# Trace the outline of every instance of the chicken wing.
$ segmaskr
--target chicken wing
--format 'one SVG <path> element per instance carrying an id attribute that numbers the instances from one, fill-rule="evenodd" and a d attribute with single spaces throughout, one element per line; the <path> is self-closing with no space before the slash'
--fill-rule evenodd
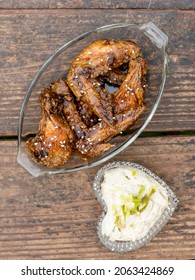
<path id="1" fill-rule="evenodd" d="M 39 130 L 37 134 L 34 138 L 30 138 L 27 142 L 27 145 L 36 162 L 51 168 L 57 167 L 63 165 L 69 158 L 71 154 L 71 143 L 73 143 L 74 135 L 67 122 L 64 116 L 63 111 L 63 102 L 64 104 L 66 90 L 69 91 L 68 87 L 64 89 L 64 82 L 60 80 L 52 84 L 50 88 L 47 88 L 43 90 L 40 97 L 42 113 L 41 120 L 39 126 Z"/>
<path id="2" fill-rule="evenodd" d="M 127 74 L 119 89 L 114 93 L 113 103 L 114 111 L 114 117 L 115 123 L 112 127 L 103 121 L 95 125 L 89 129 L 86 133 L 86 137 L 82 139 L 76 144 L 83 150 L 82 154 L 86 153 L 87 154 L 90 149 L 91 152 L 91 147 L 101 144 L 105 143 L 113 137 L 130 127 L 135 123 L 145 109 L 144 91 L 142 79 L 146 72 L 146 67 L 145 60 L 140 57 L 129 61 L 129 69 Z M 90 158 L 92 154 L 90 151 Z"/>
<path id="3" fill-rule="evenodd" d="M 143 78 L 146 73 L 146 66 L 145 61 L 140 55 L 140 48 L 133 42 L 129 40 L 125 41 L 107 40 L 99 40 L 86 47 L 73 61 L 70 67 L 67 77 L 53 82 L 50 87 L 43 90 L 40 97 L 42 114 L 37 135 L 27 141 L 27 145 L 33 157 L 37 162 L 50 168 L 55 168 L 63 165 L 70 158 L 72 151 L 77 151 L 83 158 L 94 157 L 98 156 L 111 148 L 112 144 L 107 142 L 113 137 L 130 127 L 136 122 L 146 107 L 144 96 L 144 83 Z M 110 84 L 116 89 L 114 93 L 108 92 L 106 85 Z"/>
<path id="4" fill-rule="evenodd" d="M 113 126 L 113 118 L 108 115 L 102 103 L 102 100 L 99 94 L 91 80 L 96 78 L 100 75 L 103 75 L 107 73 L 111 70 L 119 67 L 123 64 L 128 62 L 130 59 L 138 57 L 140 54 L 140 50 L 138 46 L 132 41 L 128 41 L 104 40 L 99 40 L 86 47 L 73 61 L 67 76 L 67 82 L 70 88 L 76 97 L 86 102 L 93 111 L 98 117 L 100 119 Z"/>

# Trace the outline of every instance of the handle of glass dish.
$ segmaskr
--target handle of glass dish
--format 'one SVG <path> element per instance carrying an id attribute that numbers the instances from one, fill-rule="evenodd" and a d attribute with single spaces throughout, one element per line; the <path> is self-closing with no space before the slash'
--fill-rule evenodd
<path id="1" fill-rule="evenodd" d="M 150 23 L 143 24 L 140 29 L 144 31 L 145 35 L 159 48 L 165 48 L 167 46 L 168 42 L 168 36 L 162 31 L 154 24 L 152 22 L 148 22 Z"/>

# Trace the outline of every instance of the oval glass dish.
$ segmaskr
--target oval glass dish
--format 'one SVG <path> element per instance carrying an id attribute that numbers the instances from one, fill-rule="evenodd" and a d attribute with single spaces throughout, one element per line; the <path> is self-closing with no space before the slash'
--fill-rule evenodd
<path id="1" fill-rule="evenodd" d="M 166 78 L 167 62 L 167 57 L 166 48 L 168 41 L 168 37 L 156 26 L 150 22 L 145 24 L 133 24 L 123 23 L 110 25 L 101 27 L 83 34 L 62 46 L 59 50 L 50 57 L 41 68 L 31 83 L 24 98 L 21 109 L 19 118 L 18 141 L 18 152 L 17 159 L 18 163 L 24 167 L 28 172 L 34 176 L 62 173 L 80 170 L 95 166 L 106 161 L 116 155 L 132 143 L 136 139 L 149 123 L 157 108 L 163 93 L 164 86 Z M 129 39 L 137 43 L 141 49 L 141 55 L 146 60 L 148 72 L 147 75 L 147 86 L 145 94 L 146 109 L 134 126 L 129 130 L 115 137 L 109 141 L 112 145 L 111 149 L 100 156 L 85 160 L 78 156 L 73 154 L 66 164 L 58 168 L 51 169 L 37 164 L 33 159 L 26 146 L 26 141 L 31 137 L 37 133 L 41 116 L 41 108 L 39 99 L 41 91 L 57 79 L 65 77 L 73 60 L 80 52 L 84 48 L 91 43 L 101 39 L 108 39 L 125 40 Z"/>
<path id="2" fill-rule="evenodd" d="M 130 251 L 136 250 L 150 242 L 154 237 L 165 225 L 175 210 L 179 201 L 167 184 L 151 171 L 139 164 L 128 162 L 113 162 L 106 165 L 99 170 L 94 178 L 93 187 L 95 194 L 103 209 L 103 212 L 99 220 L 97 228 L 99 238 L 103 245 L 112 251 L 123 253 Z M 151 194 L 148 194 L 148 189 Z M 147 201 L 146 205 L 143 204 Z M 136 205 L 136 211 L 134 211 Z"/>

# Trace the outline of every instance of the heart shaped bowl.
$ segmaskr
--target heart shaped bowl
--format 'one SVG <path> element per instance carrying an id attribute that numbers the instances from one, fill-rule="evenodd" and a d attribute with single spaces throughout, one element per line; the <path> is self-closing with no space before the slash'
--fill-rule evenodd
<path id="1" fill-rule="evenodd" d="M 124 162 L 114 162 L 106 165 L 99 170 L 96 175 L 93 183 L 93 187 L 95 194 L 103 209 L 103 212 L 98 223 L 97 229 L 100 240 L 106 247 L 112 251 L 122 253 L 139 249 L 148 243 L 165 225 L 175 210 L 179 201 L 167 184 L 156 175 L 146 168 L 136 163 Z M 152 185 L 153 191 L 151 193 L 150 200 L 147 205 L 143 206 L 146 201 L 148 196 L 144 194 Z M 132 208 L 132 200 L 135 203 L 133 207 L 137 206 L 136 212 L 131 212 L 127 215 L 129 204 Z M 129 195 L 129 190 L 134 191 L 134 195 Z M 140 206 L 138 200 L 141 204 L 142 209 L 138 212 L 137 210 Z M 142 198 L 139 200 L 139 195 Z M 120 167 L 120 174 L 118 173 Z"/>
<path id="2" fill-rule="evenodd" d="M 150 22 L 145 24 L 135 24 L 123 23 L 110 25 L 101 27 L 83 34 L 70 41 L 64 45 L 46 61 L 34 78 L 29 87 L 24 98 L 21 109 L 19 118 L 18 141 L 18 152 L 17 159 L 18 163 L 24 167 L 28 172 L 34 176 L 70 172 L 90 168 L 106 161 L 116 155 L 132 143 L 136 139 L 149 123 L 157 108 L 163 93 L 164 86 L 166 78 L 167 62 L 167 57 L 166 48 L 168 41 L 168 37 L 156 26 Z M 26 141 L 37 133 L 41 116 L 41 108 L 39 98 L 41 91 L 50 85 L 53 81 L 66 76 L 72 61 L 80 52 L 85 47 L 95 41 L 106 38 L 109 39 L 123 40 L 130 39 L 136 42 L 141 48 L 142 52 L 142 56 L 146 59 L 148 71 L 147 78 L 147 88 L 145 93 L 146 109 L 137 122 L 131 129 L 115 137 L 111 140 L 112 148 L 100 156 L 88 160 L 84 160 L 74 153 L 66 164 L 60 167 L 52 169 L 36 164 L 29 152 L 26 146 Z"/>

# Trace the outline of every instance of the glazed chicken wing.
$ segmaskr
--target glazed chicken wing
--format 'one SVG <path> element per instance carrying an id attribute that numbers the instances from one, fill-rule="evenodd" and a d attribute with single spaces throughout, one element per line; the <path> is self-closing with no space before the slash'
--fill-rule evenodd
<path id="1" fill-rule="evenodd" d="M 128 62 L 130 59 L 138 57 L 140 54 L 140 50 L 138 46 L 132 41 L 128 41 L 104 40 L 100 40 L 93 43 L 84 49 L 73 61 L 70 68 L 69 72 L 67 76 L 67 81 L 70 88 L 76 97 L 86 102 L 96 115 L 101 119 L 107 123 L 113 126 L 113 119 L 111 115 L 105 114 L 107 112 L 103 106 L 101 97 L 95 87 L 95 83 L 90 79 L 94 79 L 101 75 L 107 74 L 110 70 L 115 69 L 119 67 L 123 64 Z"/>
<path id="2" fill-rule="evenodd" d="M 114 118 L 115 122 L 114 126 L 109 126 L 106 122 L 102 122 L 97 124 L 88 130 L 85 138 L 80 141 L 78 145 L 82 146 L 84 151 L 88 151 L 91 147 L 101 143 L 104 143 L 121 132 L 132 126 L 137 120 L 144 110 L 145 108 L 144 92 L 142 79 L 146 72 L 146 67 L 145 62 L 142 57 L 129 61 L 129 69 L 125 79 L 120 87 L 114 94 L 113 104 L 115 112 Z"/>
<path id="3" fill-rule="evenodd" d="M 71 154 L 71 143 L 73 143 L 74 135 L 67 122 L 64 116 L 63 111 L 63 103 L 65 99 L 65 94 L 67 89 L 69 91 L 68 87 L 64 89 L 64 81 L 60 80 L 52 84 L 50 88 L 47 88 L 42 92 L 40 97 L 42 113 L 41 120 L 39 126 L 39 130 L 37 134 L 34 138 L 30 138 L 27 143 L 28 148 L 37 162 L 50 168 L 58 167 L 64 164 L 69 158 Z M 56 84 L 58 86 L 56 89 Z"/>
<path id="4" fill-rule="evenodd" d="M 73 61 L 70 67 L 67 77 L 53 82 L 50 87 L 43 90 L 40 97 L 42 113 L 42 117 L 39 126 L 39 130 L 36 136 L 28 140 L 27 145 L 36 162 L 51 168 L 59 167 L 65 163 L 70 157 L 72 151 L 77 151 L 83 158 L 94 157 L 98 156 L 110 149 L 112 145 L 108 141 L 113 137 L 130 127 L 136 122 L 144 110 L 146 105 L 144 98 L 144 77 L 146 73 L 146 66 L 145 61 L 140 55 L 140 48 L 133 42 L 129 40 L 123 40 L 119 41 L 113 40 L 99 40 L 86 47 Z M 113 93 L 108 92 L 108 85 L 112 86 L 116 89 Z"/>

